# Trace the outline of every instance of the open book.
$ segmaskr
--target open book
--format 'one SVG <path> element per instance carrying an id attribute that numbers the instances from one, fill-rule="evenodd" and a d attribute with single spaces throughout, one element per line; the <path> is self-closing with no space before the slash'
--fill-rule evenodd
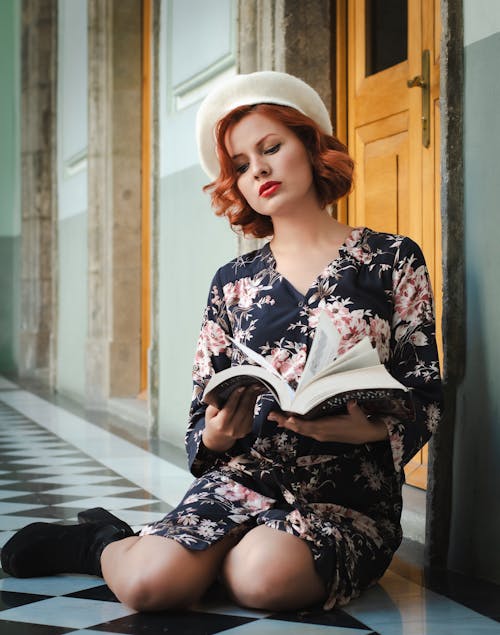
<path id="1" fill-rule="evenodd" d="M 377 351 L 372 346 L 367 336 L 342 355 L 337 355 L 340 336 L 325 311 L 319 317 L 314 339 L 300 380 L 295 391 L 265 358 L 243 344 L 231 339 L 234 345 L 240 348 L 252 364 L 232 366 L 213 375 L 206 386 L 203 397 L 205 402 L 221 408 L 236 387 L 262 383 L 273 395 L 282 410 L 311 419 L 331 414 L 346 412 L 347 401 L 354 400 L 369 414 L 380 413 L 402 415 L 406 418 L 412 418 L 412 408 L 408 388 L 391 376 L 379 359 Z"/>

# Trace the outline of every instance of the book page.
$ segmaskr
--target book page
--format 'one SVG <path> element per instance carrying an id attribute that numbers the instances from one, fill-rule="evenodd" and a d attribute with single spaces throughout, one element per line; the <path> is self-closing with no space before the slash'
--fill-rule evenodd
<path id="1" fill-rule="evenodd" d="M 274 375 L 282 379 L 283 379 L 279 372 L 261 355 L 242 343 L 241 343 L 230 337 L 228 337 L 230 341 L 242 351 L 247 357 L 249 359 L 253 361 L 263 368 L 264 368 Z"/>
<path id="2" fill-rule="evenodd" d="M 314 338 L 303 372 L 297 387 L 298 392 L 301 387 L 310 382 L 313 378 L 336 358 L 339 344 L 341 338 L 340 334 L 333 325 L 331 319 L 326 311 L 323 310 L 319 316 Z"/>
<path id="3" fill-rule="evenodd" d="M 295 394 L 287 382 L 278 376 L 271 374 L 265 369 L 258 365 L 248 365 L 232 366 L 212 375 L 205 389 L 203 396 L 204 401 L 216 407 L 221 408 L 227 400 L 235 388 L 242 386 L 248 386 L 258 382 L 264 385 L 274 396 L 282 408 L 289 408 Z"/>
<path id="4" fill-rule="evenodd" d="M 292 404 L 293 411 L 303 415 L 315 406 L 328 398 L 346 391 L 358 391 L 378 389 L 396 390 L 405 392 L 409 389 L 395 379 L 385 368 L 381 363 L 375 366 L 351 370 L 343 373 L 326 376 L 319 379 L 301 393 L 297 394 Z"/>
<path id="5" fill-rule="evenodd" d="M 360 368 L 371 367 L 380 364 L 379 356 L 377 350 L 372 346 L 369 336 L 365 337 L 345 353 L 321 370 L 314 378 L 316 380 L 329 375 L 348 371 Z"/>

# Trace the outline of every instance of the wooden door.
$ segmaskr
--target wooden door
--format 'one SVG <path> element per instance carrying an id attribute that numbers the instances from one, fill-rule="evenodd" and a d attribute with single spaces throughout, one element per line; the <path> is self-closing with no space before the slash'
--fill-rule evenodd
<path id="1" fill-rule="evenodd" d="M 345 130 L 350 152 L 356 163 L 355 186 L 346 206 L 339 208 L 340 218 L 355 226 L 367 226 L 373 229 L 408 235 L 422 247 L 429 269 L 437 301 L 437 324 L 441 323 L 441 263 L 439 206 L 439 0 L 350 0 L 337 3 L 337 114 L 346 113 L 343 121 L 339 121 L 338 131 Z M 425 489 L 427 480 L 427 447 L 406 468 L 407 482 Z M 344 98 L 347 102 L 347 109 L 340 103 Z"/>

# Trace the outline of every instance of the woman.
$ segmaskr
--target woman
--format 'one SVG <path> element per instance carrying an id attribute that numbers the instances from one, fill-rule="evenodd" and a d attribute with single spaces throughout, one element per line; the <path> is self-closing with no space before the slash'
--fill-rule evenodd
<path id="1" fill-rule="evenodd" d="M 248 607 L 272 610 L 298 609 L 321 601 L 326 609 L 345 603 L 381 578 L 400 542 L 401 487 L 404 480 L 403 465 L 422 447 L 439 421 L 441 393 L 430 285 L 421 251 L 410 239 L 342 225 L 330 216 L 327 207 L 350 190 L 353 165 L 342 144 L 333 137 L 328 112 L 316 92 L 300 80 L 284 73 L 265 72 L 235 76 L 206 98 L 198 114 L 198 141 L 202 165 L 214 182 L 208 185 L 216 211 L 248 235 L 272 237 L 264 247 L 231 261 L 216 273 L 210 289 L 194 365 L 194 394 L 186 440 L 191 470 L 197 479 L 176 509 L 135 536 L 127 525 L 104 510 L 90 510 L 80 515 L 81 525 L 68 527 L 37 523 L 24 528 L 8 542 L 1 555 L 5 571 L 23 577 L 67 570 L 101 574 L 120 600 L 138 610 L 165 609 L 193 604 L 219 575 L 236 602 Z M 292 385 L 300 378 L 321 310 L 327 312 L 341 336 L 340 351 L 347 350 L 368 333 L 390 372 L 411 389 L 416 418 L 369 417 L 352 401 L 346 414 L 305 421 L 281 413 L 270 395 L 252 387 L 234 391 L 222 410 L 202 402 L 203 389 L 213 373 L 243 360 L 230 336 L 266 356 Z"/>

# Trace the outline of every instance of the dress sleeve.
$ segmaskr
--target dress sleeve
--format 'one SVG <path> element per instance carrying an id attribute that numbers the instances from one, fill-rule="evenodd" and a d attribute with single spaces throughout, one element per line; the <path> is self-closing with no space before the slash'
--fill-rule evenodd
<path id="1" fill-rule="evenodd" d="M 422 252 L 416 243 L 405 237 L 397 250 L 392 274 L 393 314 L 391 334 L 391 353 L 389 363 L 389 370 L 394 377 L 411 389 L 416 418 L 410 421 L 400 420 L 392 416 L 383 417 L 388 429 L 395 469 L 399 472 L 402 468 L 422 447 L 429 439 L 440 421 L 442 406 L 442 393 L 438 354 L 435 336 L 434 302 L 428 272 Z"/>
<path id="2" fill-rule="evenodd" d="M 199 476 L 214 467 L 224 458 L 225 454 L 216 453 L 203 446 L 202 435 L 205 425 L 205 413 L 207 405 L 202 401 L 203 393 L 206 385 L 213 374 L 231 365 L 231 343 L 228 337 L 232 332 L 229 321 L 220 278 L 218 272 L 212 282 L 206 307 L 203 316 L 202 324 L 197 344 L 193 367 L 193 392 L 188 427 L 185 438 L 185 442 L 190 470 L 195 476 Z"/>

